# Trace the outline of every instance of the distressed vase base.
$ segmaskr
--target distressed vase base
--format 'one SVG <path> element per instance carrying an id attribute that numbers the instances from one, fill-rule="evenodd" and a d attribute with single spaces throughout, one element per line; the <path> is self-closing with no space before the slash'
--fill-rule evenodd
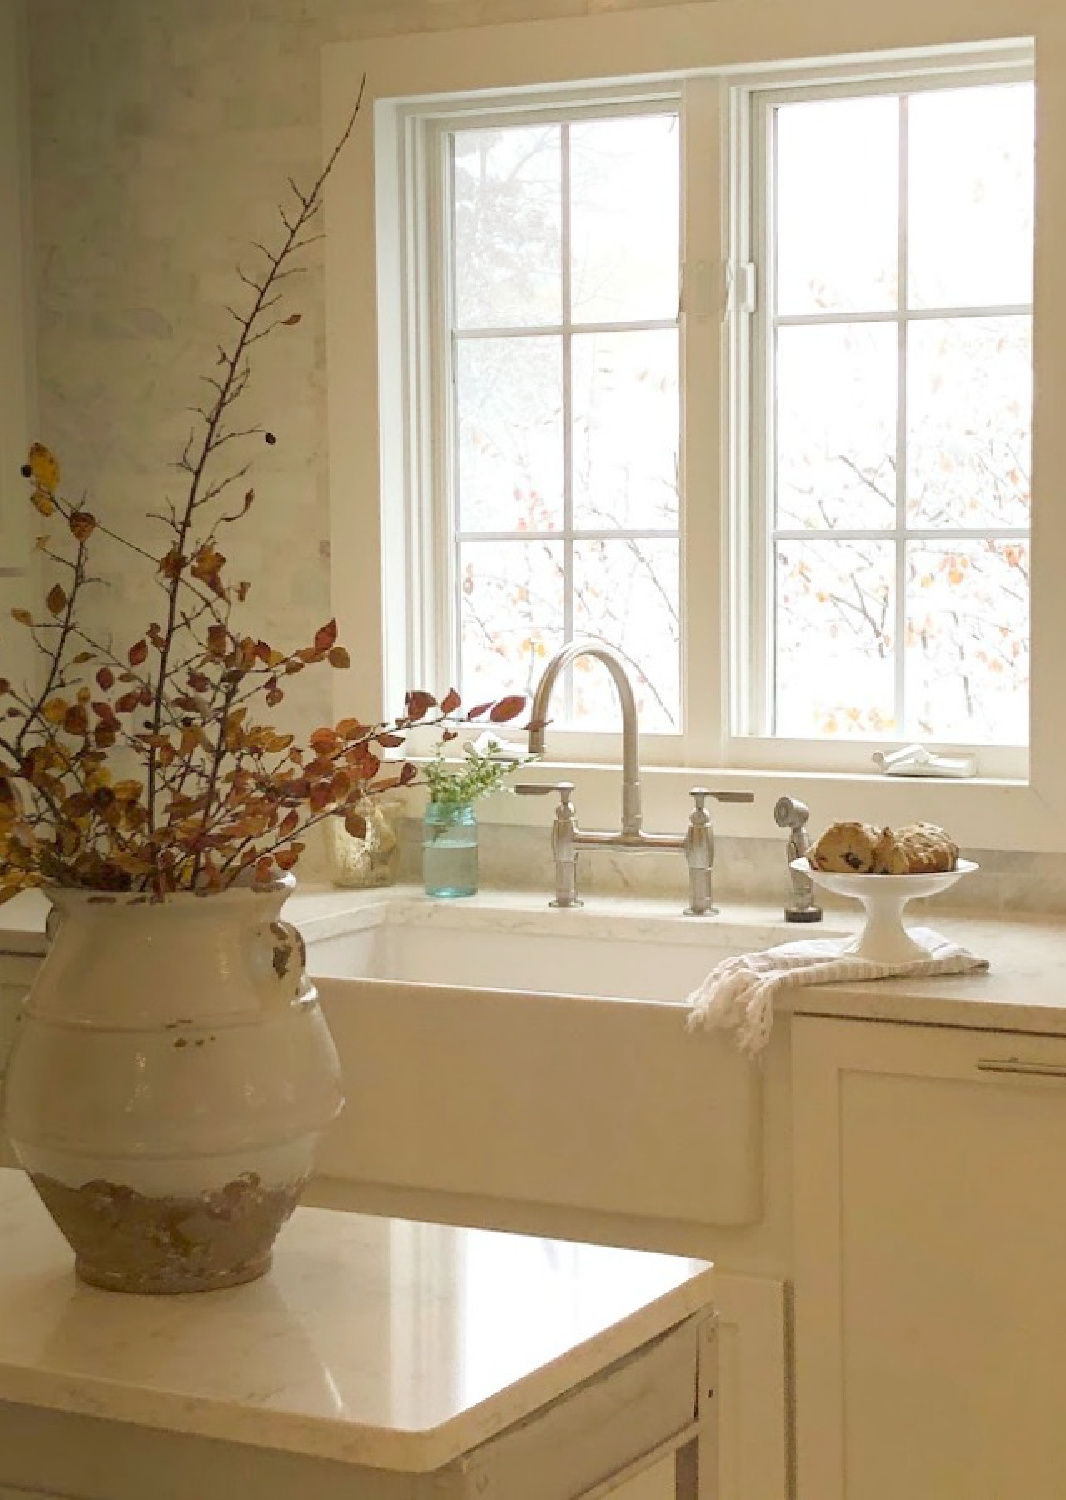
<path id="1" fill-rule="evenodd" d="M 207 1292 L 240 1285 L 259 1279 L 269 1271 L 273 1258 L 271 1250 L 241 1266 L 207 1276 L 132 1274 L 94 1266 L 76 1256 L 74 1269 L 77 1278 L 87 1285 L 108 1291 L 135 1294 L 170 1295 Z"/>
<path id="2" fill-rule="evenodd" d="M 75 1188 L 39 1173 L 30 1175 L 35 1187 L 75 1254 L 75 1272 L 84 1283 L 110 1291 L 151 1294 L 173 1294 L 221 1289 L 258 1279 L 270 1268 L 274 1239 L 296 1206 L 306 1179 L 267 1187 L 254 1172 L 247 1172 L 215 1190 L 198 1195 L 155 1196 L 142 1194 L 128 1186 L 97 1178 Z"/>

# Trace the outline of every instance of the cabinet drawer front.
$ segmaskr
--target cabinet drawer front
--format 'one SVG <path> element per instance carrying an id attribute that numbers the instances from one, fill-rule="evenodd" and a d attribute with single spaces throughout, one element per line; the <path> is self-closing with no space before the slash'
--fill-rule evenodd
<path id="1" fill-rule="evenodd" d="M 711 1378 L 714 1323 L 694 1316 L 646 1348 L 563 1397 L 529 1421 L 508 1430 L 472 1453 L 464 1466 L 461 1494 L 483 1500 L 563 1500 L 590 1490 L 626 1469 L 671 1438 L 691 1440 L 699 1414 L 697 1371 L 704 1382 Z"/>
<path id="2" fill-rule="evenodd" d="M 794 1056 L 813 1058 L 830 1048 L 838 1066 L 851 1071 L 902 1071 L 908 1075 L 991 1083 L 1014 1079 L 1021 1083 L 1029 1080 L 1054 1092 L 1056 1084 L 1066 1088 L 1066 1036 L 971 1028 L 961 1028 L 887 1022 L 834 1020 L 796 1016 L 793 1021 Z"/>

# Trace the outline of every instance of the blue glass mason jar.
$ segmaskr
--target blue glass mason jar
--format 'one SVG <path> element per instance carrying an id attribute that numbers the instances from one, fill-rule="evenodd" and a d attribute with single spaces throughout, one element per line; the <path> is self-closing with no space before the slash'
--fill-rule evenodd
<path id="1" fill-rule="evenodd" d="M 469 803 L 439 803 L 431 801 L 426 807 L 423 828 L 423 878 L 425 894 L 443 899 L 475 895 L 478 888 L 478 827 L 473 805 Z"/>

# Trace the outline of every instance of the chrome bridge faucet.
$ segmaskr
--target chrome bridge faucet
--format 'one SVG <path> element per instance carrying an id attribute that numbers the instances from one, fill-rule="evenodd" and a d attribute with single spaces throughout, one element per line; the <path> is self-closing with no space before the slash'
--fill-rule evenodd
<path id="1" fill-rule="evenodd" d="M 624 851 L 675 849 L 684 854 L 689 870 L 690 900 L 685 915 L 714 914 L 712 876 L 714 853 L 713 827 L 704 805 L 708 796 L 722 802 L 754 802 L 754 793 L 742 791 L 713 791 L 699 786 L 690 791 L 694 803 L 684 835 L 643 832 L 639 767 L 637 710 L 632 687 L 621 653 L 605 642 L 587 638 L 564 645 L 549 661 L 533 694 L 528 750 L 535 754 L 543 753 L 548 706 L 558 676 L 581 657 L 590 656 L 602 662 L 612 676 L 622 713 L 622 773 L 620 830 L 616 832 L 580 829 L 572 801 L 573 783 L 538 784 L 520 783 L 513 788 L 518 794 L 539 795 L 555 792 L 559 795 L 551 837 L 556 876 L 556 895 L 550 905 L 563 908 L 581 905 L 577 881 L 577 857 L 581 848 L 609 848 Z"/>

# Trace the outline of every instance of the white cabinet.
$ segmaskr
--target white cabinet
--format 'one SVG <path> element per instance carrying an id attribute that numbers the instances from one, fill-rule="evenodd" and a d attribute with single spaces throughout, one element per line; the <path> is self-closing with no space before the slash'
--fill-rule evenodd
<path id="1" fill-rule="evenodd" d="M 798 1500 L 933 1500 L 954 1495 L 973 1500 L 1058 1500 L 1066 1494 L 1066 1039 L 984 1031 L 801 1018 L 794 1022 L 795 1273 Z"/>

